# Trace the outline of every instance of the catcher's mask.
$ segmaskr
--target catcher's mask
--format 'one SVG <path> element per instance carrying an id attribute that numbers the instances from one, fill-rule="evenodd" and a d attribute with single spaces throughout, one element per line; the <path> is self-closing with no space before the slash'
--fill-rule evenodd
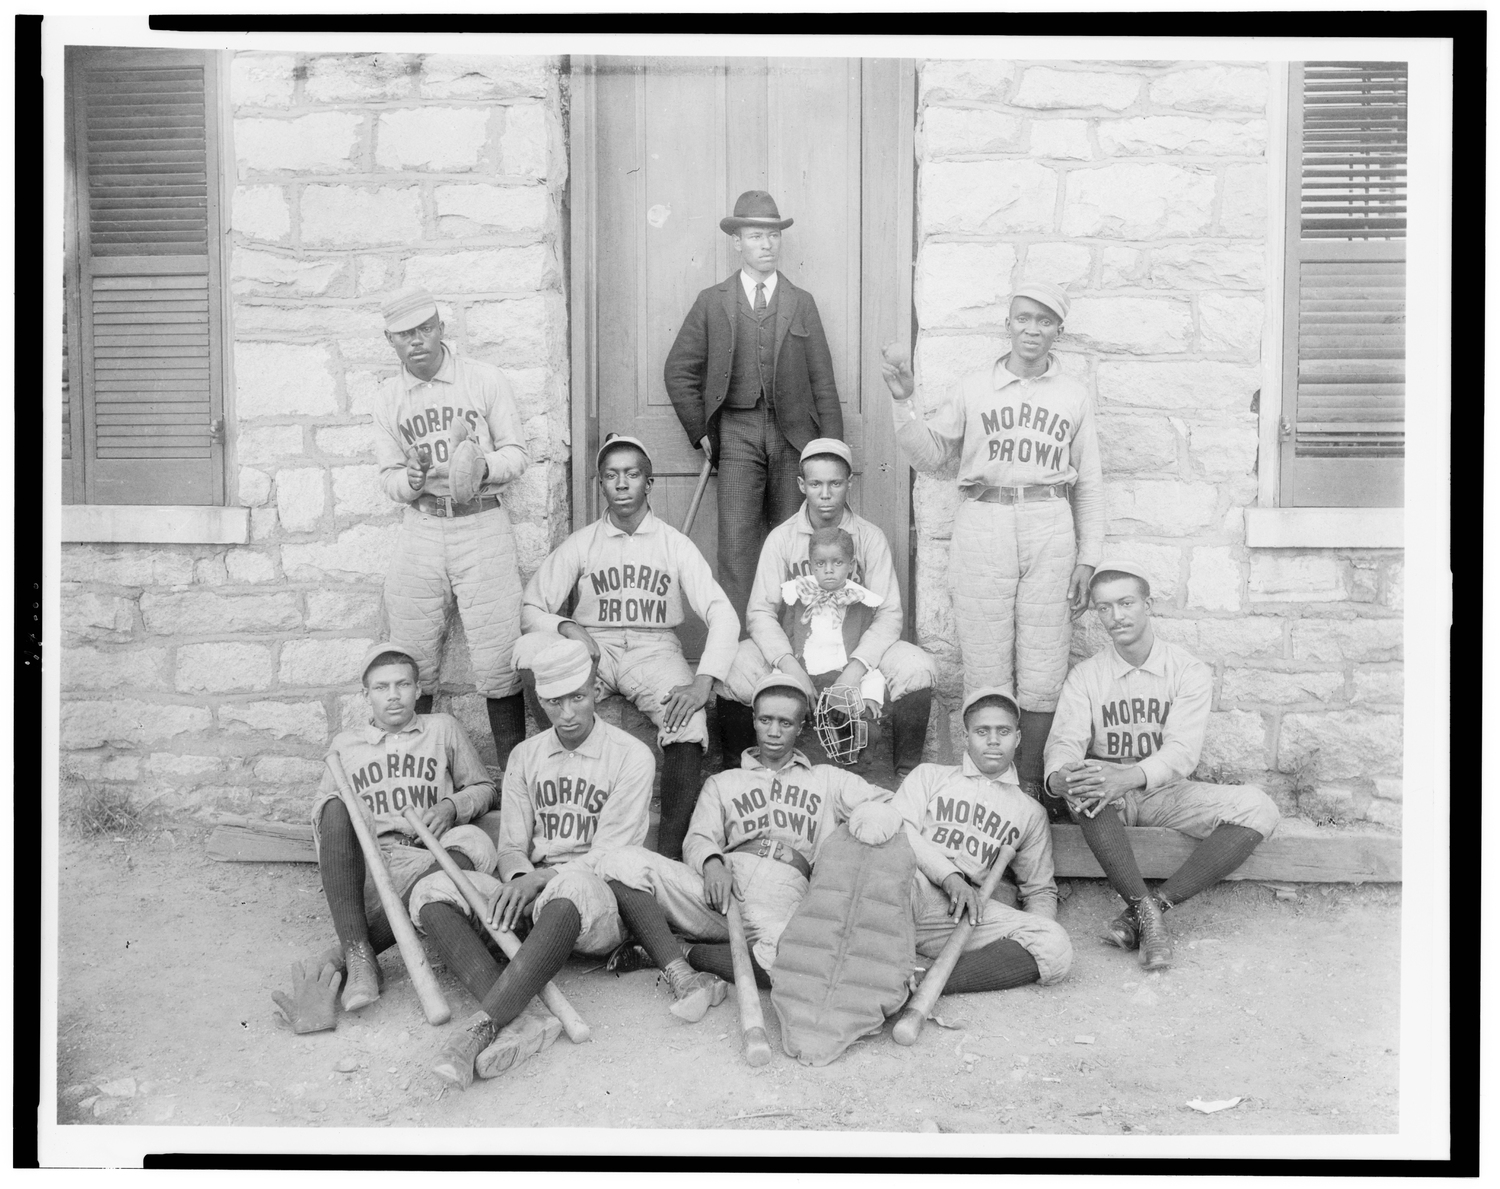
<path id="1" fill-rule="evenodd" d="M 846 765 L 853 764 L 860 751 L 867 745 L 869 735 L 868 724 L 863 716 L 864 704 L 858 689 L 845 685 L 831 685 L 819 694 L 814 714 L 814 729 L 819 742 L 829 757 L 836 763 Z"/>

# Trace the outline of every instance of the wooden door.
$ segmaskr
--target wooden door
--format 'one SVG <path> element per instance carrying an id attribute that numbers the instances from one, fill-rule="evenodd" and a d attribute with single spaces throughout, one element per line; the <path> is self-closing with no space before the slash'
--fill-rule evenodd
<path id="1" fill-rule="evenodd" d="M 652 502 L 656 513 L 681 528 L 703 460 L 687 438 L 664 389 L 662 363 L 697 292 L 724 279 L 736 265 L 719 223 L 745 189 L 767 189 L 793 224 L 784 234 L 780 270 L 815 298 L 827 334 L 856 474 L 850 505 L 886 530 L 908 609 L 909 472 L 896 453 L 887 394 L 878 369 L 881 343 L 911 340 L 914 90 L 911 63 L 893 60 L 622 58 L 574 58 L 571 118 L 573 487 L 575 528 L 600 514 L 592 460 L 600 440 L 611 431 L 639 435 L 652 450 L 657 476 Z M 717 514 L 713 479 L 691 534 L 716 568 Z M 694 623 L 682 633 L 691 654 L 698 650 L 702 628 Z"/>

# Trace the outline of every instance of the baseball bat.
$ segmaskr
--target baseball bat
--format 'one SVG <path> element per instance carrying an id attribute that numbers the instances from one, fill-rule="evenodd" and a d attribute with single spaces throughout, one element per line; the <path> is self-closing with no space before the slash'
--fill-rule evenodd
<path id="1" fill-rule="evenodd" d="M 706 458 L 700 473 L 697 485 L 681 531 L 685 535 L 689 535 L 711 474 L 713 463 L 711 458 Z"/>
<path id="2" fill-rule="evenodd" d="M 764 1021 L 759 993 L 738 906 L 731 891 L 727 914 L 731 952 L 746 1060 L 752 1066 L 760 1066 L 769 1062 L 771 1056 L 764 1026 Z"/>
<path id="3" fill-rule="evenodd" d="M 513 958 L 522 945 L 512 930 L 490 925 L 487 918 L 488 906 L 463 869 L 459 867 L 430 830 L 423 823 L 409 804 L 405 810 L 406 820 L 467 902 L 478 920 L 499 945 L 508 958 Z M 554 983 L 549 980 L 539 995 L 548 1009 L 561 1022 L 571 1041 L 582 1044 L 591 1038 L 591 1030 Z"/>
<path id="4" fill-rule="evenodd" d="M 450 1021 L 451 1012 L 402 901 L 391 882 L 389 873 L 377 843 L 362 815 L 362 806 L 350 785 L 338 756 L 331 753 L 325 761 L 335 780 L 339 794 L 345 805 L 400 951 L 404 963 L 421 1002 L 427 1021 L 435 1027 Z"/>
<path id="5" fill-rule="evenodd" d="M 893 1038 L 904 1047 L 915 1043 L 929 1014 L 940 997 L 974 927 L 972 919 L 965 915 L 952 932 L 934 964 L 928 971 L 893 1028 Z M 1003 866 L 992 863 L 979 890 L 980 909 L 988 906 L 1004 870 Z"/>

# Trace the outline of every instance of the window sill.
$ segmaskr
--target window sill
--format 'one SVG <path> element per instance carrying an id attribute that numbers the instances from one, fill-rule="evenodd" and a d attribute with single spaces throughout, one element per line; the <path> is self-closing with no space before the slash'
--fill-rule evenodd
<path id="1" fill-rule="evenodd" d="M 1404 508 L 1248 508 L 1246 512 L 1246 544 L 1253 548 L 1307 548 L 1322 547 L 1399 549 L 1404 547 Z"/>
<path id="2" fill-rule="evenodd" d="M 120 543 L 127 542 L 181 544 L 246 544 L 249 539 L 249 509 L 232 507 L 183 506 L 89 505 L 74 504 L 62 506 L 62 542 Z"/>

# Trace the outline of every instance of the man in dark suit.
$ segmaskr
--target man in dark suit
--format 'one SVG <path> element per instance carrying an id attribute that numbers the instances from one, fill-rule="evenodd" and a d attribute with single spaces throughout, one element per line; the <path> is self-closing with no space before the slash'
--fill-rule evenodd
<path id="1" fill-rule="evenodd" d="M 720 222 L 741 262 L 738 271 L 723 282 L 700 292 L 679 331 L 663 367 L 667 391 L 690 441 L 718 463 L 718 579 L 743 624 L 762 544 L 769 529 L 796 513 L 803 499 L 797 485 L 800 451 L 815 437 L 843 437 L 843 423 L 830 352 L 814 299 L 777 271 L 782 233 L 794 220 L 781 218 L 771 194 L 753 189 L 738 197 L 733 215 Z"/>

